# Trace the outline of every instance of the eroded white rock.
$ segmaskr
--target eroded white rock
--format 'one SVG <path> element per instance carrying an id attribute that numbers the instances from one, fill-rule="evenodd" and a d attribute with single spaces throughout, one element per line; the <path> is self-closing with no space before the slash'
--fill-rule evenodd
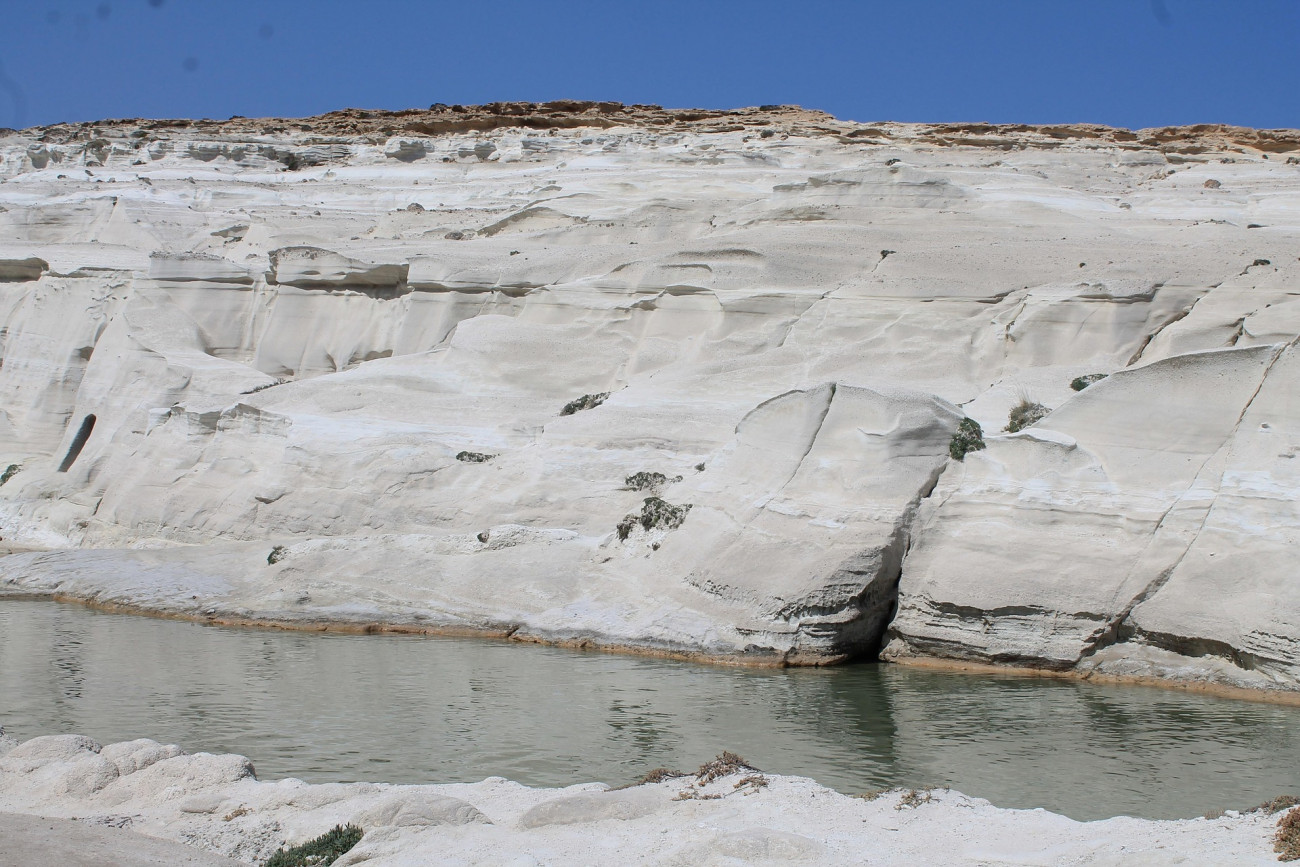
<path id="1" fill-rule="evenodd" d="M 1021 863 L 1183 863 L 1187 861 L 1261 865 L 1275 863 L 1270 841 L 1277 818 L 1261 812 L 1231 813 L 1214 820 L 1151 821 L 1123 817 L 1083 823 L 1040 810 L 1005 810 L 955 792 L 936 790 L 908 800 L 900 790 L 866 800 L 838 793 L 803 778 L 759 775 L 747 768 L 717 777 L 686 777 L 616 791 L 592 783 L 561 789 L 532 789 L 494 777 L 479 783 L 446 785 L 309 784 L 293 780 L 264 782 L 247 775 L 212 775 L 208 767 L 246 768 L 249 760 L 238 756 L 177 756 L 132 772 L 99 791 L 81 787 L 80 757 L 97 755 L 86 738 L 40 738 L 17 747 L 33 761 L 40 757 L 42 773 L 29 772 L 0 758 L 0 812 L 80 819 L 82 826 L 123 828 L 111 842 L 114 859 L 148 861 L 161 846 L 149 838 L 188 844 L 197 863 L 220 863 L 216 856 L 260 864 L 281 846 L 298 845 L 341 824 L 358 824 L 365 836 L 337 865 L 561 863 L 693 864 L 859 864 L 869 851 L 872 863 L 899 865 L 941 861 L 954 864 Z M 101 752 L 116 755 L 139 753 L 145 741 L 105 746 Z M 162 780 L 132 782 L 168 765 L 182 770 Z M 89 838 L 58 827 L 48 830 L 52 841 Z M 0 840 L 0 856 L 14 850 L 10 840 Z"/>
<path id="2" fill-rule="evenodd" d="M 0 559 L 0 590 L 53 593 L 208 618 L 467 628 L 530 638 L 784 663 L 823 662 L 874 653 L 902 589 L 886 652 L 891 659 L 947 658 L 1295 690 L 1296 604 L 1287 559 L 1300 526 L 1288 493 L 1300 427 L 1292 412 L 1300 174 L 1260 149 L 1296 148 L 1295 135 L 1220 128 L 1132 133 L 1102 129 L 853 124 L 790 108 L 698 116 L 581 104 L 435 111 L 380 134 L 372 117 L 338 112 L 302 134 L 263 120 L 177 129 L 106 126 L 92 143 L 57 130 L 0 139 L 0 341 L 0 465 L 22 468 L 0 490 L 0 536 L 58 550 Z M 963 414 L 982 424 L 989 447 L 953 463 L 946 442 Z M 1025 432 L 1001 437 L 1009 408 L 1026 397 L 1055 410 Z M 671 478 L 651 491 L 627 489 L 637 472 Z M 1077 394 L 1071 379 L 1111 374 Z"/>

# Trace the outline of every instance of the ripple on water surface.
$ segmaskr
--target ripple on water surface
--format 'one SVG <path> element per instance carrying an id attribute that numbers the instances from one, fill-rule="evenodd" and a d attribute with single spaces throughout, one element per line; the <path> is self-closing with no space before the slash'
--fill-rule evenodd
<path id="1" fill-rule="evenodd" d="M 412 782 L 475 781 L 494 774 L 534 785 L 565 785 L 582 781 L 626 782 L 657 766 L 691 769 L 726 748 L 772 773 L 807 775 L 848 794 L 891 786 L 947 785 L 1004 807 L 1045 807 L 1080 819 L 1110 816 L 1189 817 L 1214 809 L 1248 807 L 1284 792 L 1300 792 L 1300 708 L 1234 701 L 1149 688 L 921 671 L 879 664 L 820 670 L 758 671 L 474 640 L 240 630 L 100 612 L 47 601 L 0 601 L 0 725 L 19 738 L 59 732 L 82 732 L 104 743 L 143 736 L 180 744 L 192 751 L 237 752 L 252 758 L 262 778 Z"/>

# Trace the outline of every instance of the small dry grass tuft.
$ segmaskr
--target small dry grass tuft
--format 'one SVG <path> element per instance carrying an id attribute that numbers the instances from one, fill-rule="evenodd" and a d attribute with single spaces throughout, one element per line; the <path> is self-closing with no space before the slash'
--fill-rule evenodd
<path id="1" fill-rule="evenodd" d="M 872 790 L 851 796 L 869 802 L 877 800 L 892 790 L 887 788 L 883 789 Z"/>
<path id="2" fill-rule="evenodd" d="M 688 776 L 688 774 L 684 772 L 661 767 L 654 769 L 645 775 L 641 780 L 639 784 L 655 784 L 666 780 Z"/>
<path id="3" fill-rule="evenodd" d="M 928 786 L 908 790 L 904 792 L 895 808 L 897 810 L 914 809 L 933 800 L 933 793 L 938 787 Z"/>
<path id="4" fill-rule="evenodd" d="M 1278 860 L 1285 862 L 1300 860 L 1300 809 L 1291 809 L 1279 820 L 1274 840 L 1274 848 L 1278 855 Z"/>
<path id="5" fill-rule="evenodd" d="M 1018 404 L 1010 410 L 1008 424 L 1004 429 L 1007 432 L 1014 433 L 1032 425 L 1044 418 L 1052 411 L 1049 407 L 1022 397 Z"/>
<path id="6" fill-rule="evenodd" d="M 725 751 L 713 760 L 701 766 L 695 775 L 695 780 L 673 799 L 678 801 L 691 800 L 714 800 L 723 798 L 724 794 L 704 794 L 700 790 L 711 783 L 727 777 L 745 772 L 750 772 L 733 786 L 733 791 L 741 791 L 745 794 L 752 794 L 768 786 L 770 780 L 742 757 L 729 751 Z M 676 776 L 689 776 L 670 772 Z"/>
<path id="7" fill-rule="evenodd" d="M 1271 815 L 1294 806 L 1300 805 L 1300 797 L 1292 795 L 1281 795 L 1259 805 L 1248 812 L 1263 811 Z"/>
<path id="8" fill-rule="evenodd" d="M 725 750 L 713 760 L 701 766 L 696 775 L 698 785 L 706 785 L 718 779 L 744 771 L 760 771 L 751 765 L 742 757 Z"/>
<path id="9" fill-rule="evenodd" d="M 655 784 L 669 780 L 683 777 L 690 776 L 688 773 L 670 769 L 663 767 L 659 767 L 651 770 L 638 780 L 623 786 L 615 787 L 615 791 L 644 785 Z"/>
<path id="10" fill-rule="evenodd" d="M 691 785 L 674 797 L 672 800 L 676 801 L 699 800 L 718 800 L 722 798 L 723 794 L 701 794 L 695 786 Z"/>

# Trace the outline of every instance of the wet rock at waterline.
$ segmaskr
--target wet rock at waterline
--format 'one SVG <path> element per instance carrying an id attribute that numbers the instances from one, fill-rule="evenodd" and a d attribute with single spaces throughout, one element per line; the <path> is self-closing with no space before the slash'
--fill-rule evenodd
<path id="1" fill-rule="evenodd" d="M 1206 819 L 1162 821 L 1123 817 L 1084 823 L 1041 810 L 1006 810 L 947 789 L 895 790 L 852 796 L 822 787 L 811 779 L 766 774 L 727 752 L 689 774 L 651 774 L 644 783 L 613 791 L 601 783 L 581 783 L 560 789 L 530 788 L 498 777 L 451 785 L 396 785 L 359 782 L 311 784 L 295 779 L 259 782 L 244 756 L 195 754 L 144 739 L 105 746 L 75 735 L 39 737 L 17 745 L 0 742 L 0 828 L 30 828 L 32 813 L 51 823 L 77 817 L 84 829 L 46 826 L 54 844 L 67 847 L 69 839 L 103 848 L 113 863 L 185 863 L 187 844 L 194 864 L 262 863 L 279 848 L 298 846 L 343 824 L 361 829 L 362 837 L 336 864 L 489 863 L 531 862 L 537 852 L 557 863 L 697 864 L 701 863 L 860 864 L 865 850 L 876 864 L 928 863 L 941 851 L 945 863 L 976 864 L 1006 861 L 1116 863 L 1178 863 L 1188 860 L 1241 864 L 1276 864 L 1271 840 L 1278 818 L 1263 809 Z M 21 839 L 0 838 L 0 856 L 27 854 Z"/>
<path id="2" fill-rule="evenodd" d="M 1300 532 L 1292 495 L 1300 425 L 1295 412 L 1300 171 L 1262 153 L 1300 150 L 1300 136 L 1221 127 L 1130 133 L 1098 127 L 860 125 L 789 107 L 694 113 L 576 103 L 562 107 L 325 115 L 292 134 L 259 121 L 95 124 L 95 152 L 72 126 L 13 133 L 0 140 L 1 465 L 22 467 L 0 489 L 0 536 L 42 550 L 0 559 L 0 589 L 48 593 L 213 619 L 475 630 L 517 637 L 798 665 L 865 657 L 969 661 L 1296 690 L 1300 607 L 1287 560 Z M 950 448 L 964 417 L 981 444 Z"/>

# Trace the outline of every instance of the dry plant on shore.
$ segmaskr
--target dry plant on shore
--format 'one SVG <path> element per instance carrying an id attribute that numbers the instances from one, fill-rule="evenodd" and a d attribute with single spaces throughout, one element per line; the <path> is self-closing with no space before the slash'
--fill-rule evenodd
<path id="1" fill-rule="evenodd" d="M 701 789 L 713 782 L 744 772 L 750 772 L 733 785 L 733 792 L 740 791 L 747 795 L 756 793 L 769 785 L 770 779 L 740 756 L 725 750 L 713 760 L 702 765 L 695 774 L 695 780 L 677 795 L 673 800 L 718 800 L 732 793 L 703 793 Z M 647 776 L 647 782 L 656 782 L 673 777 L 684 777 L 690 775 L 658 769 Z M 662 773 L 657 779 L 648 779 L 652 775 Z"/>
<path id="2" fill-rule="evenodd" d="M 1300 805 L 1300 797 L 1293 795 L 1281 795 L 1259 805 L 1249 812 L 1264 811 L 1271 815 L 1291 807 Z"/>
<path id="3" fill-rule="evenodd" d="M 667 780 L 690 776 L 688 773 L 663 767 L 659 767 L 650 771 L 634 782 L 616 787 L 612 790 L 621 790 L 651 784 L 656 784 Z"/>
<path id="4" fill-rule="evenodd" d="M 1283 815 L 1278 824 L 1274 839 L 1274 849 L 1278 854 L 1278 861 L 1288 862 L 1300 860 L 1300 809 L 1293 808 Z"/>
<path id="5" fill-rule="evenodd" d="M 897 810 L 910 809 L 914 809 L 922 804 L 932 802 L 932 789 L 926 788 L 921 789 L 912 789 L 904 792 L 895 808 Z"/>

